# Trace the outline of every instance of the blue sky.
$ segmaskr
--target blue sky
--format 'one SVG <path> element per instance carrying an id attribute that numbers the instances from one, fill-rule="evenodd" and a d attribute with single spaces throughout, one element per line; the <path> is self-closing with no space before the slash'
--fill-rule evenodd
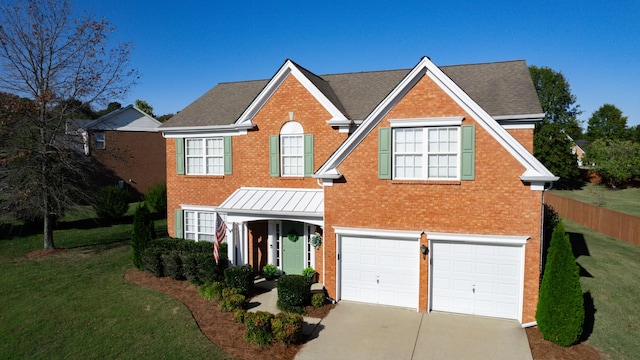
<path id="1" fill-rule="evenodd" d="M 288 57 L 316 74 L 412 68 L 424 56 L 429 56 L 437 66 L 524 59 L 529 65 L 546 66 L 563 73 L 569 82 L 583 113 L 579 118 L 585 122 L 604 103 L 615 104 L 629 118 L 628 125 L 640 125 L 640 1 L 455 1 L 227 1 L 196 1 L 76 0 L 75 7 L 103 16 L 117 27 L 112 39 L 133 42 L 132 64 L 142 75 L 138 84 L 121 103 L 128 104 L 139 98 L 147 101 L 158 115 L 178 112 L 218 83 L 271 78 Z"/>

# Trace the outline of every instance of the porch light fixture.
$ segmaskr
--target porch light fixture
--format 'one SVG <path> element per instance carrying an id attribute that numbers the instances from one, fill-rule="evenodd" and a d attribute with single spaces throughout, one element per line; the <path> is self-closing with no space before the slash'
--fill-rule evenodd
<path id="1" fill-rule="evenodd" d="M 420 250 L 423 256 L 423 259 L 426 259 L 426 256 L 429 252 L 429 250 L 427 246 L 423 244 L 422 246 L 421 244 Z"/>

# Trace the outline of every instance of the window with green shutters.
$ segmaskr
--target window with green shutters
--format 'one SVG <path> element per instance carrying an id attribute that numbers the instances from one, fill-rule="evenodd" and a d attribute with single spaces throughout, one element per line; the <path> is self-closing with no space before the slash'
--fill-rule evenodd
<path id="1" fill-rule="evenodd" d="M 465 125 L 463 126 L 417 127 L 379 128 L 378 177 L 382 179 L 417 180 L 474 180 L 475 174 L 475 125 Z"/>
<path id="2" fill-rule="evenodd" d="M 308 177 L 314 174 L 314 138 L 313 134 L 283 134 L 270 136 L 269 141 L 269 166 L 270 176 L 275 177 Z"/>
<path id="3" fill-rule="evenodd" d="M 232 174 L 232 139 L 229 135 L 225 137 L 195 138 L 176 138 L 176 154 L 177 174 L 198 175 L 228 175 Z"/>

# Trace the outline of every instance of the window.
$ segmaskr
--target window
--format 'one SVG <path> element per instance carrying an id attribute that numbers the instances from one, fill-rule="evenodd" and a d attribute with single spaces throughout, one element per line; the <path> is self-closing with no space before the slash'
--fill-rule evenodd
<path id="1" fill-rule="evenodd" d="M 302 126 L 298 123 L 294 121 L 289 121 L 281 128 L 280 135 L 276 135 L 270 136 L 269 142 L 270 152 L 270 175 L 274 177 L 298 177 L 311 176 L 314 170 L 313 163 L 313 134 L 304 134 Z"/>
<path id="2" fill-rule="evenodd" d="M 176 138 L 176 173 L 182 175 L 232 175 L 232 136 L 225 136 L 223 137 L 199 138 Z"/>
<path id="3" fill-rule="evenodd" d="M 399 128 L 393 129 L 393 161 L 394 178 L 401 179 L 455 179 L 459 178 L 458 166 L 460 146 L 459 141 L 459 127 L 439 127 L 437 128 Z"/>
<path id="4" fill-rule="evenodd" d="M 97 131 L 95 132 L 94 133 L 94 148 L 97 149 L 105 149 L 105 133 L 101 131 Z"/>
<path id="5" fill-rule="evenodd" d="M 184 238 L 199 241 L 214 241 L 215 237 L 215 212 L 195 211 L 190 211 L 186 210 L 184 213 L 184 221 L 185 225 L 184 230 Z"/>
<path id="6" fill-rule="evenodd" d="M 379 131 L 378 178 L 383 179 L 414 180 L 473 180 L 475 176 L 475 125 L 453 126 L 417 126 L 399 122 L 398 125 L 392 122 L 393 128 L 380 128 Z"/>
<path id="7" fill-rule="evenodd" d="M 304 176 L 304 159 L 303 134 L 298 135 L 281 135 L 281 159 L 282 167 L 281 172 L 282 176 Z"/>

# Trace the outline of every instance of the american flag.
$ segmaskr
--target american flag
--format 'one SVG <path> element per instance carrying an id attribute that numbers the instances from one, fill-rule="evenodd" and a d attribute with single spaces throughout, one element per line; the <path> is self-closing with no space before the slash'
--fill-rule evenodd
<path id="1" fill-rule="evenodd" d="M 214 248 L 214 252 L 213 254 L 217 265 L 219 261 L 219 244 L 225 239 L 226 235 L 227 228 L 224 222 L 221 218 L 219 214 L 216 213 L 216 224 L 215 229 Z"/>

